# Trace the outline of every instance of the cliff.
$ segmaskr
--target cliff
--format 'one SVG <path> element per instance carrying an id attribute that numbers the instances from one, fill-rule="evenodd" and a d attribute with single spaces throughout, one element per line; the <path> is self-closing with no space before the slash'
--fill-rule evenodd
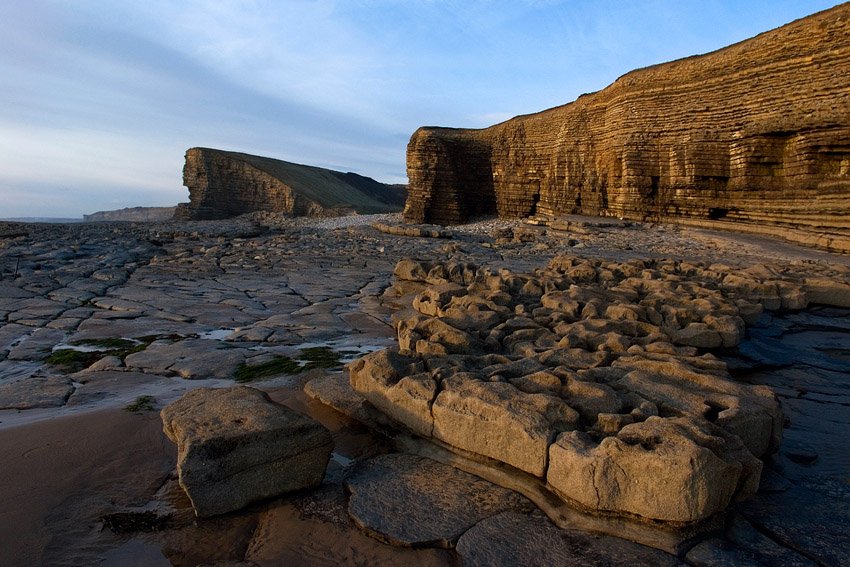
<path id="1" fill-rule="evenodd" d="M 672 221 L 710 226 L 731 225 L 753 231 L 780 235 L 838 250 L 850 250 L 850 4 L 844 4 L 720 50 L 630 72 L 600 92 L 583 95 L 570 104 L 510 120 L 483 130 L 424 127 L 413 133 L 406 152 L 409 181 L 405 218 L 408 222 L 452 224 L 483 214 L 515 217 L 577 213 L 655 221 Z"/>
<path id="2" fill-rule="evenodd" d="M 240 153 L 204 148 L 192 148 L 187 151 L 183 173 L 184 185 L 189 189 L 190 203 L 179 204 L 174 218 L 199 220 L 225 218 L 257 211 L 276 212 L 294 216 L 334 216 L 351 213 L 368 214 L 400 211 L 405 201 L 405 187 L 384 184 L 363 176 Z"/>
<path id="3" fill-rule="evenodd" d="M 107 211 L 100 211 L 87 215 L 83 215 L 83 222 L 123 221 L 144 222 L 157 222 L 170 220 L 174 215 L 176 207 L 136 207 Z"/>

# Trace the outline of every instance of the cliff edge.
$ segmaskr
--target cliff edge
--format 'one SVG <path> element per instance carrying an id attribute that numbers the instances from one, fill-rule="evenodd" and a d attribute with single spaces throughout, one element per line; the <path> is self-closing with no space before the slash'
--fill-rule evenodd
<path id="1" fill-rule="evenodd" d="M 850 251 L 850 4 L 843 4 L 717 51 L 629 72 L 601 91 L 581 96 L 572 103 L 530 115 L 520 116 L 482 130 L 422 127 L 412 135 L 406 152 L 409 181 L 405 221 L 449 224 L 463 222 L 476 215 L 493 214 L 506 218 L 534 215 L 584 214 L 734 228 L 789 238 L 837 251 Z"/>

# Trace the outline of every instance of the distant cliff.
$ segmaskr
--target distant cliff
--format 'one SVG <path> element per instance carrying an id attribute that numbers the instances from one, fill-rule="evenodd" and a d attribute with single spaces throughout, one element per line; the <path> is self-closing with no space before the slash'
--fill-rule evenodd
<path id="1" fill-rule="evenodd" d="M 140 207 L 126 208 L 118 210 L 105 211 L 101 211 L 88 215 L 83 215 L 84 222 L 121 221 L 152 222 L 167 221 L 173 217 L 176 207 Z"/>
<path id="2" fill-rule="evenodd" d="M 184 185 L 189 189 L 190 203 L 179 204 L 174 218 L 183 219 L 219 219 L 257 211 L 277 212 L 295 216 L 334 216 L 351 213 L 368 214 L 401 211 L 405 201 L 406 192 L 404 186 L 384 184 L 363 176 L 240 153 L 204 148 L 192 148 L 187 151 L 183 173 Z"/>
<path id="3" fill-rule="evenodd" d="M 621 217 L 637 220 L 672 220 L 710 226 L 732 222 L 755 231 L 786 236 L 832 249 L 850 251 L 850 4 L 844 4 L 720 50 L 630 72 L 602 91 L 582 96 L 570 104 L 510 120 L 483 130 L 423 127 L 415 132 L 409 141 L 407 159 L 409 182 L 405 218 L 408 222 L 458 223 L 480 214 L 497 214 L 502 217 L 575 213 Z"/>

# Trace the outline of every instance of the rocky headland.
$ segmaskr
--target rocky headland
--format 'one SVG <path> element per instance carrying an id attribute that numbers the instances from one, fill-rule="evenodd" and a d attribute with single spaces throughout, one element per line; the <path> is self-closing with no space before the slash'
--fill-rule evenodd
<path id="1" fill-rule="evenodd" d="M 100 211 L 90 214 L 83 215 L 83 222 L 114 222 L 118 221 L 141 222 L 160 222 L 170 220 L 174 215 L 176 207 L 131 207 L 122 209 L 106 211 Z"/>
<path id="2" fill-rule="evenodd" d="M 846 565 L 850 522 L 848 451 L 850 257 L 786 245 L 769 239 L 670 225 L 567 216 L 545 225 L 492 219 L 457 227 L 403 227 L 398 214 L 299 220 L 267 212 L 228 220 L 58 225 L 0 224 L 0 401 L 1 565 L 144 563 L 148 565 L 346 565 L 369 564 L 419 565 L 614 564 L 653 565 Z M 275 470 L 292 457 L 304 473 L 303 490 L 239 481 L 259 470 Z M 310 418 L 275 409 L 277 403 Z M 316 466 L 327 469 L 317 487 Z"/>
<path id="3" fill-rule="evenodd" d="M 404 215 L 408 222 L 453 224 L 481 214 L 497 214 L 503 218 L 577 213 L 732 229 L 781 237 L 837 251 L 850 251 L 850 226 L 847 215 L 850 191 L 850 5 L 843 4 L 717 51 L 629 72 L 600 92 L 583 95 L 571 103 L 535 114 L 521 116 L 482 130 L 424 127 L 414 133 L 407 148 L 409 193 Z"/>
<path id="4" fill-rule="evenodd" d="M 400 211 L 405 201 L 406 190 L 404 186 L 384 184 L 363 176 L 241 153 L 205 148 L 192 148 L 186 151 L 183 180 L 189 191 L 190 202 L 178 205 L 175 215 L 176 219 L 193 220 L 222 219 L 259 211 L 297 216 L 336 216 L 348 214 L 374 214 Z"/>

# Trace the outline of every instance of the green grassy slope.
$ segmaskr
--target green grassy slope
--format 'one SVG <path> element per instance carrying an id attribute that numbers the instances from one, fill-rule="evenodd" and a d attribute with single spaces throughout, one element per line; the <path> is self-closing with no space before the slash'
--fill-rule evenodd
<path id="1" fill-rule="evenodd" d="M 383 184 L 370 178 L 351 173 L 345 173 L 317 167 L 292 163 L 274 159 L 236 152 L 202 148 L 206 152 L 217 152 L 231 159 L 242 161 L 280 180 L 297 192 L 325 208 L 350 207 L 362 214 L 369 214 L 402 211 L 406 196 L 405 186 Z"/>

